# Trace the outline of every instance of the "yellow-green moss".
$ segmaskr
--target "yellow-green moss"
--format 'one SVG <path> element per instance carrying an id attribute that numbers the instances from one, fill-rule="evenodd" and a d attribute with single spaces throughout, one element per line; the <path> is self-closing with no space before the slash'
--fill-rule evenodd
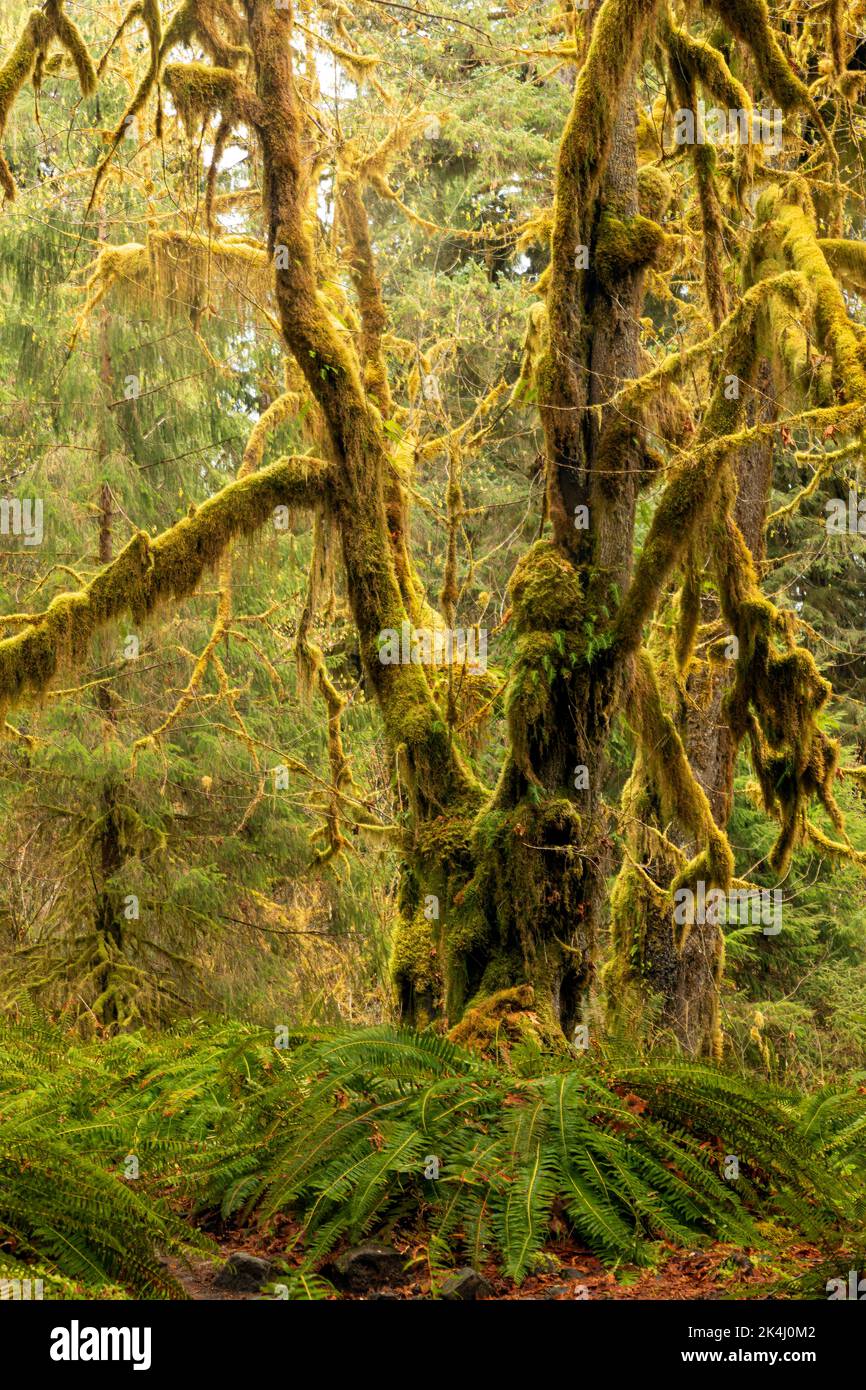
<path id="1" fill-rule="evenodd" d="M 178 63 L 167 65 L 164 70 L 164 82 L 185 124 L 190 128 L 197 122 L 218 112 L 229 122 L 241 122 L 253 125 L 260 125 L 265 115 L 264 109 L 254 93 L 237 73 L 230 69 L 201 63 Z"/>
<path id="2" fill-rule="evenodd" d="M 664 169 L 655 164 L 644 164 L 639 168 L 637 178 L 640 210 L 644 217 L 652 219 L 657 222 L 663 217 L 669 206 L 673 197 L 673 187 L 669 176 Z"/>
<path id="3" fill-rule="evenodd" d="M 411 916 L 402 916 L 396 929 L 391 961 L 391 976 L 399 993 L 404 1013 L 420 1026 L 430 1023 L 441 1009 L 443 990 L 439 933 L 436 921 L 425 916 L 424 908 L 421 904 Z"/>
<path id="4" fill-rule="evenodd" d="M 566 1043 L 561 1031 L 551 1025 L 551 1021 L 538 1012 L 535 992 L 529 984 L 499 990 L 468 1009 L 459 1023 L 448 1034 L 452 1042 L 475 1051 L 492 1060 L 508 1062 L 512 1047 L 529 1041 L 547 1050 L 565 1052 Z"/>
<path id="5" fill-rule="evenodd" d="M 611 289 L 617 288 L 624 275 L 642 267 L 662 265 L 672 246 L 671 238 L 657 222 L 641 215 L 619 217 L 605 211 L 599 221 L 594 261 L 595 270 L 601 282 Z"/>
<path id="6" fill-rule="evenodd" d="M 579 579 L 574 567 L 558 548 L 546 541 L 539 541 L 519 560 L 509 584 L 514 624 L 519 633 L 550 632 L 558 629 L 571 630 L 579 619 L 582 609 L 582 597 Z"/>
<path id="7" fill-rule="evenodd" d="M 32 74 L 40 54 L 44 55 L 50 36 L 50 27 L 46 17 L 40 10 L 33 10 L 26 21 L 20 36 L 9 57 L 0 69 L 0 139 L 2 139 L 11 109 L 19 93 Z M 0 184 L 7 198 L 14 199 L 16 190 L 14 179 L 5 157 L 0 151 Z"/>

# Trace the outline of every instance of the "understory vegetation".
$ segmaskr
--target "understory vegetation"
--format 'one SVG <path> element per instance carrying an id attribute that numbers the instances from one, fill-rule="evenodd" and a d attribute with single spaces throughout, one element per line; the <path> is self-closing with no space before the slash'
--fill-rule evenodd
<path id="1" fill-rule="evenodd" d="M 54 1026 L 34 1020 L 4 1029 L 0 1078 L 0 1221 L 6 1240 L 0 1275 L 43 1279 L 49 1297 L 183 1297 L 166 1256 L 214 1253 L 213 1241 L 201 1234 L 192 1249 L 185 1217 L 281 1229 L 283 1267 L 274 1277 L 296 1298 L 326 1297 L 333 1290 L 319 1271 L 336 1248 L 384 1229 L 409 1241 L 406 1257 L 435 1290 L 458 1259 L 481 1268 L 492 1258 L 517 1282 L 565 1225 L 587 1249 L 612 1265 L 659 1264 L 670 1246 L 726 1241 L 769 1258 L 783 1238 L 813 1241 L 823 1263 L 802 1290 L 815 1295 L 821 1267 L 855 1255 L 863 1205 L 862 1145 L 866 1121 L 866 1087 L 836 1083 L 808 1096 L 682 1059 L 638 1059 L 615 1048 L 591 1059 L 553 1059 L 526 1042 L 489 1061 L 438 1036 L 389 1027 L 298 1031 L 275 1050 L 273 1036 L 244 1024 L 191 1024 L 154 1040 L 132 1033 L 98 1044 L 69 1043 Z M 735 1152 L 741 1162 L 736 1182 L 725 1181 L 725 1164 Z"/>

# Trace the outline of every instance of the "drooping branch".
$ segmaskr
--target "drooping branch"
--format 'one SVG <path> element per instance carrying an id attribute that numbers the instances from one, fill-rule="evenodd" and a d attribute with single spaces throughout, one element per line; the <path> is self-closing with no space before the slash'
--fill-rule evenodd
<path id="1" fill-rule="evenodd" d="M 143 109 L 158 79 L 161 60 L 162 23 L 159 0 L 137 0 L 131 7 L 130 14 L 142 19 L 148 36 L 149 50 L 149 65 L 146 73 L 124 113 L 112 137 L 108 150 L 98 165 L 91 193 L 85 220 L 94 205 L 112 160 L 121 142 L 132 128 L 132 124 Z"/>
<path id="2" fill-rule="evenodd" d="M 182 0 L 163 31 L 159 0 L 134 0 L 101 62 L 101 67 L 124 30 L 133 19 L 142 18 L 148 36 L 149 58 L 148 66 L 111 139 L 108 150 L 98 166 L 87 211 L 87 215 L 95 203 L 117 149 L 157 87 L 164 64 L 174 48 L 198 41 L 213 63 L 223 74 L 212 79 L 212 96 L 218 88 L 233 120 L 242 120 L 245 97 L 253 96 L 241 90 L 232 68 L 249 56 L 249 52 L 241 43 L 241 22 L 230 0 Z M 180 114 L 189 116 L 193 113 L 189 107 Z M 188 96 L 186 100 L 195 106 L 194 98 Z M 200 66 L 191 63 L 190 67 L 203 71 Z"/>
<path id="3" fill-rule="evenodd" d="M 774 32 L 766 0 L 711 0 L 711 5 L 733 35 L 748 48 L 754 59 L 760 77 L 773 97 L 786 113 L 800 109 L 809 115 L 823 139 L 827 155 L 834 169 L 838 168 L 838 158 L 830 133 L 822 116 L 808 88 L 792 68 Z"/>
<path id="4" fill-rule="evenodd" d="M 666 15 L 660 27 L 660 35 L 668 53 L 674 85 L 681 107 L 692 112 L 697 123 L 701 119 L 697 99 L 698 83 L 712 97 L 725 103 L 725 107 L 746 112 L 747 141 L 737 146 L 738 172 L 744 182 L 748 182 L 753 174 L 752 124 L 749 97 L 744 87 L 734 78 L 722 54 L 709 43 L 693 38 L 686 30 L 676 28 Z M 689 148 L 696 178 L 702 229 L 705 290 L 714 328 L 718 328 L 728 312 L 728 295 L 723 273 L 724 243 L 724 223 L 718 195 L 716 176 L 716 152 L 712 144 L 707 142 L 702 130 Z"/>
<path id="5" fill-rule="evenodd" d="M 93 261 L 82 268 L 84 301 L 75 319 L 68 346 L 73 347 L 96 307 L 111 293 L 119 302 L 138 308 L 145 299 L 155 300 L 165 315 L 181 314 L 194 323 L 205 304 L 251 304 L 279 332 L 279 327 L 268 304 L 274 283 L 266 246 L 249 236 L 227 234 L 215 237 L 192 230 L 174 229 L 167 231 L 150 230 L 146 243 L 134 242 L 105 246 Z"/>
<path id="6" fill-rule="evenodd" d="M 739 441 L 732 438 L 756 356 L 780 328 L 779 304 L 798 309 L 814 326 L 818 347 L 828 355 L 840 403 L 835 409 L 840 425 L 847 415 L 849 429 L 861 424 L 866 398 L 863 343 L 818 241 L 811 201 L 802 180 L 793 180 L 786 190 L 771 188 L 760 200 L 748 266 L 775 269 L 786 262 L 792 270 L 768 274 L 747 292 L 727 326 L 726 377 L 719 384 L 691 453 L 662 497 L 618 621 L 618 633 L 628 648 L 657 603 L 673 566 L 702 520 L 710 520 L 711 557 L 722 614 L 738 642 L 733 684 L 725 707 L 735 750 L 748 739 L 766 810 L 780 822 L 780 833 L 769 860 L 780 875 L 786 871 L 793 851 L 807 833 L 808 801 L 817 799 L 844 840 L 844 824 L 833 794 L 839 747 L 821 731 L 817 721 L 831 693 L 810 653 L 794 641 L 792 617 L 763 597 L 753 560 L 734 515 L 737 491 L 733 460 L 754 430 L 739 431 Z M 697 623 L 697 589 L 687 583 L 682 593 L 692 596 L 691 612 L 684 612 L 686 660 Z M 781 356 L 782 387 L 786 367 L 802 373 L 799 339 L 795 336 Z M 697 462 L 710 441 L 716 458 L 712 475 Z M 725 383 L 734 383 L 733 402 L 726 401 Z M 780 356 L 773 342 L 767 355 Z"/>
<path id="7" fill-rule="evenodd" d="M 761 305 L 769 293 L 779 293 L 803 302 L 804 290 L 801 276 L 788 274 L 749 290 L 717 334 L 725 344 L 725 364 L 693 446 L 679 464 L 659 501 L 630 586 L 617 615 L 616 636 L 625 651 L 638 649 L 644 625 L 656 608 L 664 588 L 701 520 L 711 511 L 719 488 L 721 449 L 702 447 L 730 437 L 732 449 L 741 424 L 748 386 L 755 367 L 756 346 L 753 328 Z M 657 382 L 675 375 L 676 364 L 671 361 L 650 375 Z M 646 386 L 638 380 L 622 393 L 625 402 L 638 399 Z"/>

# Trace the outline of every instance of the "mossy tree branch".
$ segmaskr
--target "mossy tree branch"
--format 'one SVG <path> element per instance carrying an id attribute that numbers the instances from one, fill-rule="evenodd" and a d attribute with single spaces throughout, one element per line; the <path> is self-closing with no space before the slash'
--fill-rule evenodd
<path id="1" fill-rule="evenodd" d="M 326 422 L 336 468 L 330 497 L 341 535 L 349 596 L 360 639 L 361 655 L 392 742 L 404 750 L 404 765 L 416 811 L 422 816 L 441 813 L 447 805 L 480 803 L 480 788 L 452 742 L 421 667 L 414 665 L 383 665 L 379 660 L 380 633 L 387 628 L 398 630 L 407 615 L 388 532 L 385 496 L 390 463 L 379 411 L 372 408 L 364 387 L 360 361 L 352 346 L 340 338 L 318 299 L 315 254 L 307 218 L 310 172 L 304 141 L 304 117 L 296 87 L 292 56 L 292 7 L 277 8 L 268 0 L 245 0 L 258 97 L 264 115 L 257 127 L 264 155 L 266 204 L 270 248 L 285 247 L 286 254 L 276 259 L 276 299 L 285 342 L 295 357 Z"/>
<path id="2" fill-rule="evenodd" d="M 161 604 L 193 594 L 204 572 L 214 567 L 233 539 L 257 533 L 278 506 L 312 506 L 324 502 L 331 478 L 331 467 L 316 458 L 295 456 L 280 460 L 257 473 L 229 485 L 155 540 L 137 532 L 117 557 L 78 592 L 60 594 L 20 632 L 0 642 L 0 706 L 6 710 L 28 695 L 41 695 L 61 668 L 83 661 L 94 632 L 126 614 L 140 620 Z"/>

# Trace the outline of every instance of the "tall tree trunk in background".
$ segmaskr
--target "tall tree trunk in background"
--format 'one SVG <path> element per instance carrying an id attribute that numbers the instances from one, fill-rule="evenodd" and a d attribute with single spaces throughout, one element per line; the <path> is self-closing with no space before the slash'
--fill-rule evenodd
<path id="1" fill-rule="evenodd" d="M 624 866 L 614 898 L 615 935 L 621 933 L 608 976 L 610 1013 L 616 1016 L 631 985 L 639 985 L 635 1002 L 639 1025 L 643 1026 L 646 1002 L 654 998 L 657 1008 L 656 1026 L 671 1032 L 688 1054 L 718 1053 L 720 981 L 724 962 L 724 936 L 718 922 L 695 920 L 682 941 L 668 903 L 654 895 L 650 881 L 668 886 L 680 866 L 661 838 L 665 823 L 657 797 L 639 758 L 624 797 L 624 809 L 632 824 L 632 849 L 648 874 L 643 893 L 629 899 L 624 889 L 630 870 Z M 714 821 L 723 830 L 728 824 L 733 800 L 735 745 L 723 704 L 732 684 L 735 648 L 730 647 L 728 664 L 708 661 L 701 649 L 674 702 L 674 717 L 695 778 L 706 794 Z M 758 438 L 741 447 L 736 464 L 737 494 L 734 518 L 759 569 L 765 555 L 764 531 L 772 476 L 773 439 Z M 747 416 L 747 424 L 767 423 L 777 415 L 770 367 L 764 360 L 759 364 Z M 716 593 L 701 595 L 700 621 L 717 641 L 725 630 Z M 671 830 L 671 842 L 691 857 L 698 847 Z"/>
<path id="2" fill-rule="evenodd" d="M 105 962 L 100 973 L 96 1014 L 105 1025 L 112 1027 L 118 1023 L 120 1013 L 117 996 L 113 991 L 114 977 L 111 960 L 123 950 L 123 924 L 114 892 L 107 886 L 122 867 L 123 856 L 116 809 L 116 785 L 110 773 L 103 780 L 99 810 L 100 818 L 96 844 L 99 860 L 100 883 L 97 896 L 95 920 L 100 952 Z M 100 431 L 101 458 L 103 464 L 109 453 L 107 414 L 112 397 L 114 376 L 111 360 L 109 338 L 110 316 L 104 307 L 100 316 L 100 381 L 103 393 L 102 424 Z M 111 488 L 106 479 L 100 487 L 98 510 L 98 560 L 103 567 L 113 559 L 112 525 L 114 514 Z M 105 721 L 105 744 L 110 740 L 116 720 L 110 692 L 105 684 L 99 684 L 96 693 L 97 703 Z M 100 218 L 99 241 L 105 241 L 104 218 Z"/>
<path id="3" fill-rule="evenodd" d="M 697 780 L 705 790 L 716 824 L 726 829 L 733 804 L 735 753 L 733 737 L 724 715 L 724 701 L 732 682 L 733 660 L 728 668 L 704 664 L 687 681 L 680 721 L 684 745 Z M 699 1051 L 711 1033 L 718 1006 L 721 968 L 725 960 L 721 928 L 712 922 L 695 923 L 679 956 L 673 985 L 672 1016 L 675 1030 L 689 1052 Z M 737 467 L 738 493 L 734 517 L 759 571 L 765 556 L 765 524 L 772 477 L 773 439 L 757 439 L 741 449 Z M 769 366 L 764 361 L 759 368 L 754 404 L 748 413 L 748 423 L 765 423 L 776 417 Z M 719 620 L 719 602 L 713 595 L 704 605 L 703 620 L 709 624 Z"/>
<path id="4" fill-rule="evenodd" d="M 108 1027 L 116 1026 L 120 1017 L 119 1001 L 116 991 L 118 979 L 112 964 L 123 951 L 123 922 L 115 891 L 109 886 L 123 865 L 125 856 L 122 848 L 116 801 L 116 788 L 109 777 L 103 783 L 100 811 L 101 817 L 98 837 L 101 883 L 96 906 L 95 925 L 99 941 L 99 952 L 104 961 L 100 976 L 100 994 L 94 1006 L 94 1014 Z"/>
<path id="5" fill-rule="evenodd" d="M 691 764 L 708 797 L 715 820 L 722 828 L 728 823 L 732 805 L 734 768 L 733 740 L 723 716 L 723 698 L 730 685 L 730 673 L 702 665 L 687 678 L 682 721 L 684 739 Z M 760 572 L 765 558 L 765 527 L 772 475 L 773 439 L 758 439 L 741 448 L 737 469 L 738 493 L 734 518 Z M 767 423 L 776 416 L 769 365 L 763 362 L 759 370 L 754 407 L 748 412 L 748 424 Z M 718 600 L 712 595 L 704 598 L 702 605 L 702 621 L 708 625 L 717 622 L 720 616 Z"/>

